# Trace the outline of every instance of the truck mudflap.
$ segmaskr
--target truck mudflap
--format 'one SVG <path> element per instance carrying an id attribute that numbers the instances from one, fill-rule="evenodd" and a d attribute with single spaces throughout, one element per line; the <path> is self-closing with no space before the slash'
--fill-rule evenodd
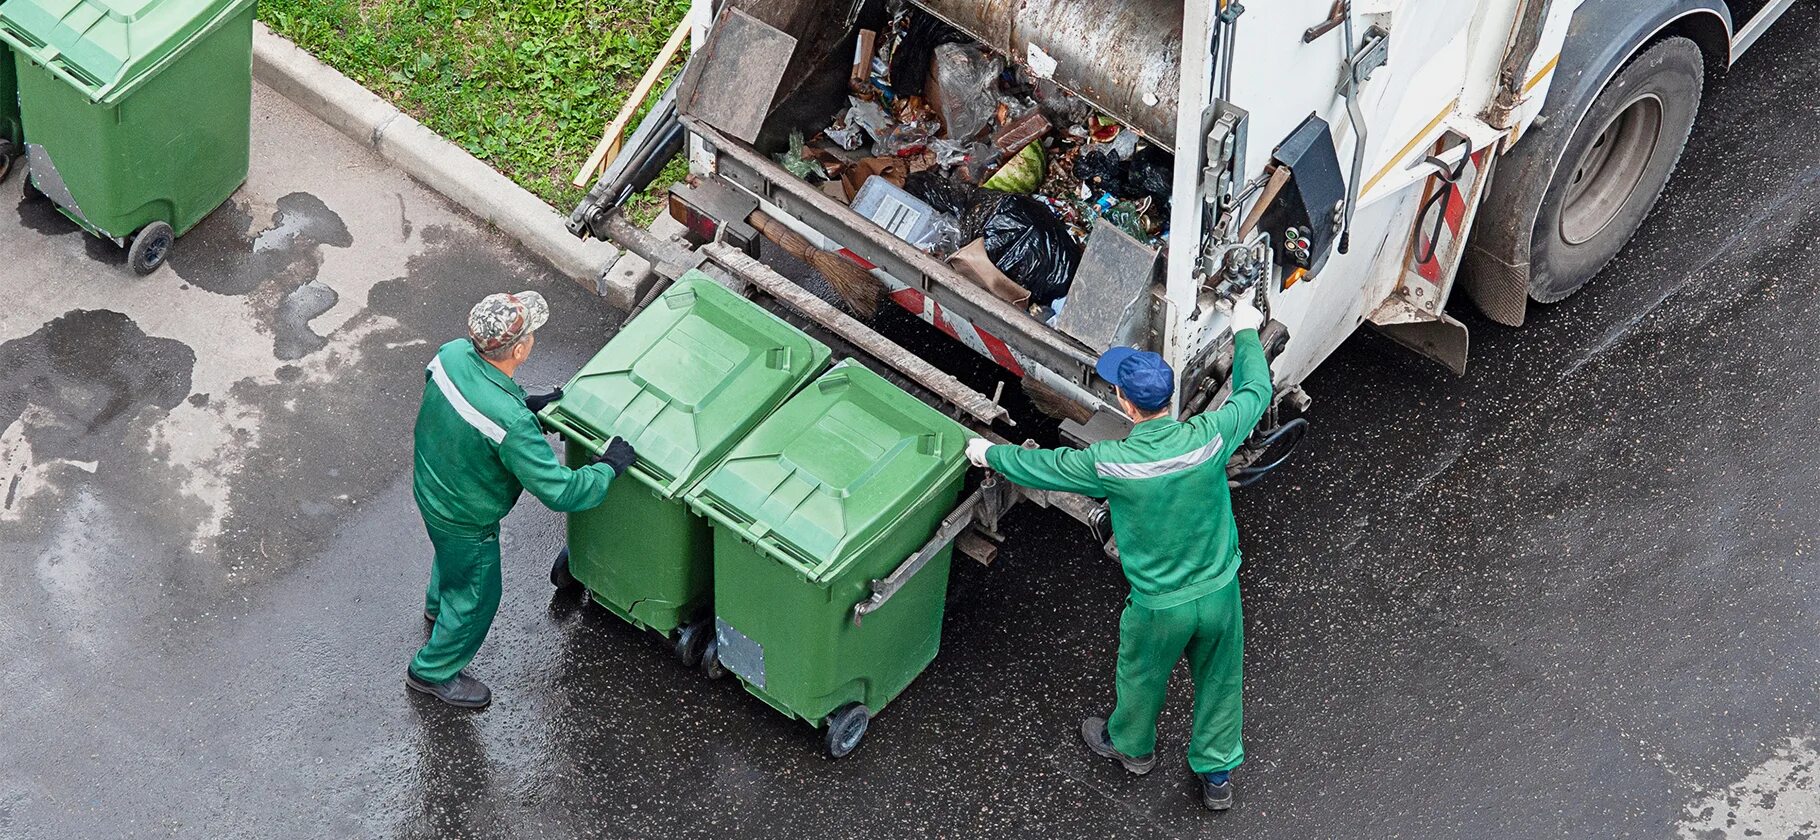
<path id="1" fill-rule="evenodd" d="M 1442 137 L 1422 163 L 1435 171 L 1426 181 L 1419 211 L 1405 250 L 1397 287 L 1367 318 L 1378 331 L 1405 347 L 1450 369 L 1456 376 L 1465 374 L 1469 341 L 1467 327 L 1444 311 L 1464 259 L 1468 236 L 1496 165 L 1498 143 L 1485 144 L 1473 152 L 1474 141 L 1462 133 L 1450 132 Z"/>

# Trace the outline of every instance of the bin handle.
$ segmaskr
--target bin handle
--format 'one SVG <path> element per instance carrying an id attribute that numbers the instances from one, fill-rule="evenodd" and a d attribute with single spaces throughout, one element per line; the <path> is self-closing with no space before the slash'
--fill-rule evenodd
<path id="1" fill-rule="evenodd" d="M 589 430 L 577 424 L 572 423 L 561 417 L 552 407 L 537 415 L 539 420 L 568 439 L 579 444 L 596 457 L 605 451 L 607 443 Z"/>
<path id="2" fill-rule="evenodd" d="M 746 523 L 742 523 L 735 520 L 716 506 L 711 499 L 703 497 L 696 497 L 699 503 L 698 512 L 705 516 L 713 522 L 723 527 L 737 531 L 743 529 Z"/>
<path id="3" fill-rule="evenodd" d="M 974 511 L 980 502 L 984 487 L 965 499 L 944 518 L 934 534 L 923 546 L 897 566 L 887 577 L 871 581 L 872 594 L 852 607 L 853 624 L 856 628 L 861 626 L 864 616 L 876 611 L 886 603 L 932 559 L 951 544 L 974 520 Z"/>

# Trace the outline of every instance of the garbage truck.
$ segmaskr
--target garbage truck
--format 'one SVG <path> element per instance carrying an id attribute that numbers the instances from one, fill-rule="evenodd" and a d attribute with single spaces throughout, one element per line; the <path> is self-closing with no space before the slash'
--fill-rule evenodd
<path id="1" fill-rule="evenodd" d="M 1229 301 L 1248 294 L 1268 313 L 1264 336 L 1280 400 L 1305 408 L 1301 381 L 1361 325 L 1462 374 L 1469 329 L 1446 310 L 1458 288 L 1494 323 L 1520 327 L 1530 306 L 1560 301 L 1589 283 L 1638 229 L 1678 162 L 1707 84 L 1747 52 L 1793 0 L 1086 0 L 695 0 L 689 65 L 627 142 L 622 164 L 599 181 L 569 220 L 575 233 L 612 239 L 651 260 L 657 287 L 690 268 L 702 268 L 833 336 L 837 351 L 866 360 L 975 429 L 999 439 L 1018 437 L 998 394 L 963 383 L 866 323 L 874 304 L 898 305 L 992 362 L 1078 445 L 1123 434 L 1128 426 L 1092 361 L 1113 344 L 1156 350 L 1178 371 L 1177 411 L 1186 416 L 1218 405 L 1230 366 Z M 692 179 L 670 191 L 669 210 L 687 229 L 685 241 L 652 237 L 613 209 L 653 149 L 685 147 Z M 935 535 L 988 560 L 998 513 L 1019 499 L 1055 506 L 1100 529 L 1105 511 L 1090 500 L 988 487 L 970 493 Z M 1281 460 L 1305 426 L 1274 411 L 1231 464 L 1234 482 L 1249 482 Z M 805 288 L 755 259 L 761 240 L 784 247 L 824 274 L 844 302 Z M 1020 225 L 993 227 L 994 218 L 1016 210 Z M 1030 173 L 1013 172 L 1023 158 L 1042 158 Z"/>

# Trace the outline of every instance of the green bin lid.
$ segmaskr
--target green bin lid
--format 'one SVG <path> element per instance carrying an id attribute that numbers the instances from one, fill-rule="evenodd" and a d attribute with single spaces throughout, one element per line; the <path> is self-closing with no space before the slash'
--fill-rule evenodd
<path id="1" fill-rule="evenodd" d="M 826 365 L 831 350 L 789 324 L 696 271 L 690 271 L 618 332 L 565 386 L 563 399 L 543 412 L 546 421 L 570 438 L 596 449 L 615 434 L 631 442 L 639 456 L 633 471 L 670 498 L 681 494 L 754 426 Z"/>
<path id="2" fill-rule="evenodd" d="M 849 360 L 842 362 L 789 401 L 748 436 L 688 495 L 693 505 L 738 528 L 742 536 L 818 583 L 829 581 L 908 512 L 923 504 L 965 469 L 964 449 L 968 434 L 965 428 L 870 370 Z"/>
<path id="3" fill-rule="evenodd" d="M 194 41 L 253 4 L 254 0 L 7 0 L 0 4 L 0 38 L 85 93 L 94 102 L 115 102 L 178 56 Z"/>

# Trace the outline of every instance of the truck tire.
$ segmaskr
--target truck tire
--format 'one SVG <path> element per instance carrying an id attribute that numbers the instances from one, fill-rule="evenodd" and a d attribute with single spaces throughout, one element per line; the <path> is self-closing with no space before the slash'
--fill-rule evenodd
<path id="1" fill-rule="evenodd" d="M 1508 326 L 1522 326 L 1531 300 L 1560 300 L 1598 273 L 1646 216 L 1676 163 L 1697 107 L 1705 73 L 1727 67 L 1733 27 L 1730 12 L 1723 0 L 1604 0 L 1580 5 L 1572 14 L 1560 53 L 1546 62 L 1549 87 L 1540 109 L 1511 146 L 1501 151 L 1467 241 L 1458 286 L 1490 320 Z M 1631 114 L 1659 131 L 1647 165 L 1640 171 L 1629 194 L 1604 206 L 1618 209 L 1590 238 L 1582 212 L 1571 244 L 1561 237 L 1561 210 L 1574 174 L 1584 174 L 1585 153 L 1646 87 L 1661 94 L 1677 89 L 1686 95 L 1662 98 L 1671 107 L 1660 114 Z M 1601 195 L 1608 200 L 1617 193 L 1618 170 L 1612 171 Z"/>
<path id="2" fill-rule="evenodd" d="M 1579 290 L 1615 257 L 1648 215 L 1678 163 L 1693 126 L 1704 84 L 1704 57 L 1699 47 L 1687 38 L 1673 37 L 1657 42 L 1622 68 L 1603 88 L 1567 142 L 1546 185 L 1533 181 L 1521 189 L 1545 189 L 1533 227 L 1529 296 L 1538 303 L 1555 303 Z"/>

